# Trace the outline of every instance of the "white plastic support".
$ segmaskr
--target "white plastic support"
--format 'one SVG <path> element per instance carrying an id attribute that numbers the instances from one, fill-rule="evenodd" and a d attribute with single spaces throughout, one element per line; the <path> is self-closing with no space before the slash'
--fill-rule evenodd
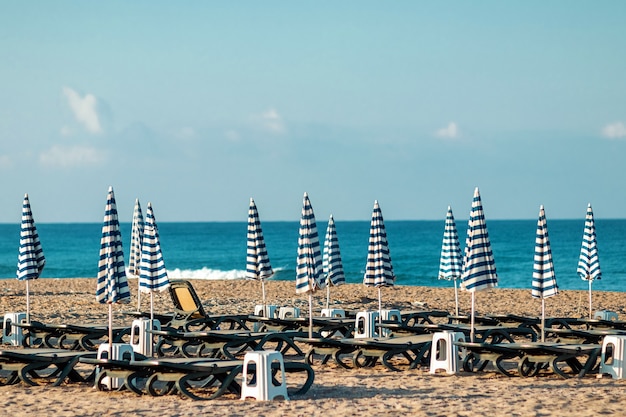
<path id="1" fill-rule="evenodd" d="M 152 357 L 154 352 L 155 340 L 150 330 L 161 330 L 161 324 L 159 320 L 141 319 L 136 319 L 132 321 L 130 343 L 134 352 L 147 356 Z"/>
<path id="2" fill-rule="evenodd" d="M 599 373 L 599 378 L 606 373 L 615 379 L 624 379 L 626 376 L 626 336 L 606 335 L 603 340 L 601 352 L 601 359 Z"/>
<path id="3" fill-rule="evenodd" d="M 257 305 L 255 306 L 254 315 L 258 316 L 270 318 L 276 318 L 278 314 L 278 306 L 276 305 Z"/>
<path id="4" fill-rule="evenodd" d="M 345 318 L 346 316 L 345 310 L 341 309 L 330 308 L 328 309 L 322 309 L 321 311 L 321 315 L 322 317 L 341 318 Z"/>
<path id="5" fill-rule="evenodd" d="M 251 397 L 262 401 L 274 400 L 277 396 L 289 401 L 287 389 L 284 363 L 282 353 L 275 351 L 254 351 L 245 354 L 243 368 L 243 378 L 241 388 L 241 400 Z M 274 378 L 272 368 L 275 362 L 279 368 L 276 374 L 280 379 Z M 255 364 L 255 371 L 253 375 L 250 371 L 249 366 Z"/>
<path id="6" fill-rule="evenodd" d="M 458 371 L 459 353 L 458 346 L 453 342 L 465 342 L 465 335 L 461 332 L 444 331 L 435 333 L 434 332 L 431 350 L 430 361 L 430 366 L 429 373 L 434 374 L 440 369 L 445 370 L 447 374 L 454 374 Z"/>
<path id="7" fill-rule="evenodd" d="M 111 344 L 107 343 L 102 343 L 98 349 L 97 358 L 100 359 L 125 360 L 134 360 L 135 356 L 131 344 L 115 343 Z M 102 385 L 107 387 L 110 390 L 119 388 L 123 383 L 123 378 L 114 378 L 106 377 L 101 381 Z M 96 380 L 98 379 L 97 376 L 101 369 L 96 368 Z M 112 347 L 112 352 L 109 351 L 109 347 Z"/>
<path id="8" fill-rule="evenodd" d="M 605 310 L 599 310 L 601 311 L 596 311 L 593 318 L 596 319 L 603 320 L 614 321 L 618 320 L 618 315 L 616 312 Z"/>
<path id="9" fill-rule="evenodd" d="M 280 307 L 278 311 L 278 316 L 280 319 L 291 318 L 299 318 L 300 316 L 300 309 L 296 307 Z"/>
<path id="10" fill-rule="evenodd" d="M 379 317 L 379 311 L 363 311 L 357 313 L 355 323 L 355 331 L 354 338 L 367 338 L 378 337 L 379 335 L 376 329 L 376 322 Z"/>
<path id="11" fill-rule="evenodd" d="M 385 321 L 401 322 L 402 320 L 400 311 L 396 309 L 389 310 L 381 310 L 381 319 Z M 380 329 L 381 336 L 385 337 L 389 337 L 393 332 L 389 329 Z"/>
<path id="12" fill-rule="evenodd" d="M 22 344 L 23 334 L 22 327 L 14 326 L 13 323 L 20 323 L 26 320 L 26 313 L 6 313 L 4 316 L 3 324 L 3 328 L 2 343 L 9 344 L 15 346 L 21 346 Z"/>

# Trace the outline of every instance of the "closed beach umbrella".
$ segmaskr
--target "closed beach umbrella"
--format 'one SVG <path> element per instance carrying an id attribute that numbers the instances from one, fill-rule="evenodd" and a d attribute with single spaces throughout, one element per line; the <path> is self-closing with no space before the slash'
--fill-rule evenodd
<path id="1" fill-rule="evenodd" d="M 553 296 L 558 293 L 558 288 L 553 263 L 544 206 L 541 204 L 537 227 L 534 257 L 534 263 L 531 295 L 535 298 L 541 298 L 542 305 L 541 318 L 541 342 L 545 341 L 545 299 Z"/>
<path id="2" fill-rule="evenodd" d="M 133 217 L 131 231 L 131 238 L 128 274 L 134 277 L 138 278 L 140 273 L 139 266 L 141 258 L 142 242 L 144 230 L 144 220 L 140 203 L 138 199 L 136 199 L 133 212 Z M 142 292 L 138 291 L 137 298 L 137 310 L 140 311 L 141 293 Z"/>
<path id="3" fill-rule="evenodd" d="M 327 297 L 326 308 L 329 309 L 330 299 L 330 287 L 344 284 L 345 280 L 339 244 L 334 220 L 332 214 L 329 219 L 325 237 L 323 253 L 323 271 L 325 279 L 324 281 L 327 287 Z"/>
<path id="4" fill-rule="evenodd" d="M 440 260 L 438 279 L 453 280 L 455 291 L 455 311 L 457 316 L 459 313 L 458 291 L 457 280 L 461 277 L 462 269 L 462 258 L 458 234 L 452 210 L 450 206 L 448 207 L 445 224 Z"/>
<path id="5" fill-rule="evenodd" d="M 296 294 L 302 294 L 307 293 L 309 296 L 309 338 L 312 338 L 312 294 L 323 286 L 322 279 L 323 270 L 322 265 L 322 257 L 320 249 L 319 239 L 314 212 L 307 193 L 304 193 L 302 210 L 300 222 L 298 241 L 296 273 Z"/>
<path id="6" fill-rule="evenodd" d="M 139 287 L 139 292 L 150 293 L 150 317 L 152 321 L 154 317 L 153 308 L 153 296 L 154 292 L 166 290 L 170 285 L 161 250 L 158 229 L 150 201 L 147 207 L 146 219 L 142 241 L 142 246 L 140 264 Z"/>
<path id="7" fill-rule="evenodd" d="M 581 249 L 580 254 L 577 271 L 578 275 L 584 280 L 587 280 L 589 284 L 589 318 L 592 318 L 592 293 L 591 289 L 593 280 L 597 279 L 601 279 L 601 272 L 598 251 L 593 211 L 590 203 L 587 208 L 586 216 Z"/>
<path id="8" fill-rule="evenodd" d="M 386 231 L 381 210 L 377 201 L 375 201 L 371 220 L 366 268 L 363 281 L 366 286 L 378 288 L 379 310 L 379 316 L 382 321 L 382 306 L 381 287 L 394 286 L 395 280 L 395 276 L 393 268 L 388 244 Z"/>
<path id="9" fill-rule="evenodd" d="M 26 321 L 30 323 L 30 311 L 29 282 L 30 280 L 39 278 L 45 264 L 45 258 L 31 210 L 28 194 L 25 194 L 23 201 L 20 236 L 20 242 L 17 269 L 17 279 L 26 283 Z"/>
<path id="10" fill-rule="evenodd" d="M 462 288 L 471 293 L 471 317 L 470 340 L 474 342 L 475 306 L 475 292 L 488 289 L 497 286 L 498 281 L 495 262 L 492 251 L 485 219 L 480 194 L 477 186 L 475 189 L 467 232 L 466 244 L 464 253 L 462 278 Z"/>
<path id="11" fill-rule="evenodd" d="M 261 224 L 256 205 L 251 197 L 250 202 L 248 216 L 247 239 L 247 254 L 246 277 L 251 279 L 255 279 L 261 281 L 262 291 L 262 298 L 264 309 L 265 310 L 266 301 L 264 280 L 272 276 L 274 272 L 271 266 L 263 235 Z"/>
<path id="12" fill-rule="evenodd" d="M 130 300 L 130 293 L 127 281 L 118 215 L 113 188 L 109 187 L 102 230 L 101 245 L 99 255 L 96 295 L 96 299 L 99 303 L 108 304 L 109 310 L 109 344 L 112 345 L 113 340 L 112 335 L 112 303 L 128 303 Z M 108 352 L 111 352 L 111 346 Z"/>

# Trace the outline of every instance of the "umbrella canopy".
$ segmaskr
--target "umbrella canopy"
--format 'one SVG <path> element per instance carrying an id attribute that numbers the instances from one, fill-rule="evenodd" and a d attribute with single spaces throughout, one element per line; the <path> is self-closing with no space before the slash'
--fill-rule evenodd
<path id="1" fill-rule="evenodd" d="M 266 303 L 264 282 L 266 278 L 271 277 L 274 272 L 271 266 L 263 235 L 261 224 L 256 205 L 251 197 L 248 215 L 247 242 L 247 254 L 246 277 L 252 279 L 261 280 L 263 307 Z"/>
<path id="2" fill-rule="evenodd" d="M 144 219 L 140 203 L 138 199 L 136 199 L 133 212 L 133 217 L 131 231 L 131 244 L 129 261 L 128 274 L 135 276 L 139 276 L 140 272 L 140 268 L 139 266 L 141 258 L 142 243 L 144 231 Z"/>
<path id="3" fill-rule="evenodd" d="M 309 297 L 309 337 L 312 337 L 312 295 L 317 289 L 322 288 L 323 284 L 321 280 L 323 271 L 319 239 L 314 212 L 307 193 L 304 193 L 302 210 L 299 229 L 297 259 L 296 272 L 296 294 L 308 293 Z"/>
<path id="4" fill-rule="evenodd" d="M 323 267 L 324 280 L 327 290 L 327 297 L 326 308 L 329 309 L 330 299 L 330 287 L 344 284 L 345 280 L 339 244 L 334 220 L 332 215 L 330 215 L 325 237 L 322 261 Z"/>
<path id="5" fill-rule="evenodd" d="M 542 302 L 541 331 L 541 342 L 545 341 L 545 299 L 553 296 L 558 293 L 558 288 L 553 263 L 544 206 L 541 204 L 537 227 L 534 258 L 534 263 L 531 295 L 535 298 L 541 298 Z"/>
<path id="6" fill-rule="evenodd" d="M 393 286 L 395 282 L 395 276 L 392 264 L 382 212 L 377 201 L 375 201 L 371 220 L 366 268 L 363 281 L 366 286 L 374 287 L 378 287 L 379 309 L 379 317 L 382 317 L 382 308 L 381 287 Z"/>
<path id="7" fill-rule="evenodd" d="M 466 242 L 463 261 L 462 284 L 462 288 L 470 292 L 472 297 L 471 314 L 471 323 L 470 340 L 474 342 L 475 300 L 475 292 L 497 286 L 498 280 L 495 262 L 492 251 L 485 219 L 480 194 L 477 186 L 475 189 L 467 232 Z"/>
<path id="8" fill-rule="evenodd" d="M 138 277 L 140 273 L 139 266 L 141 258 L 142 242 L 144 231 L 144 220 L 140 203 L 138 199 L 136 199 L 133 213 L 133 217 L 131 229 L 130 257 L 129 258 L 128 274 L 135 277 Z M 140 311 L 141 295 L 140 297 L 141 292 L 138 290 L 137 299 L 137 310 Z"/>
<path id="9" fill-rule="evenodd" d="M 109 344 L 112 345 L 112 303 L 128 303 L 130 300 L 130 293 L 126 277 L 122 241 L 116 204 L 113 188 L 109 187 L 102 230 L 101 245 L 99 255 L 96 295 L 96 300 L 100 303 L 105 303 L 109 305 Z"/>
<path id="10" fill-rule="evenodd" d="M 45 258 L 31 210 L 28 194 L 25 194 L 23 201 L 20 236 L 20 242 L 17 269 L 17 279 L 26 281 L 26 302 L 27 306 L 26 317 L 26 321 L 30 322 L 29 280 L 39 278 L 42 271 L 45 265 Z"/>
<path id="11" fill-rule="evenodd" d="M 460 314 L 459 313 L 458 292 L 457 281 L 461 276 L 462 270 L 462 258 L 458 234 L 452 210 L 450 206 L 448 206 L 445 224 L 440 260 L 438 279 L 454 280 L 456 315 Z"/>
<path id="12" fill-rule="evenodd" d="M 582 243 L 577 271 L 578 275 L 584 280 L 589 281 L 589 318 L 592 318 L 592 296 L 591 289 L 593 280 L 597 279 L 601 279 L 601 273 L 598 250 L 593 212 L 591 204 L 588 204 L 583 235 Z"/>
<path id="13" fill-rule="evenodd" d="M 142 246 L 140 264 L 139 287 L 140 292 L 150 293 L 150 308 L 151 320 L 154 320 L 153 305 L 153 293 L 166 290 L 170 285 L 161 250 L 158 229 L 150 201 L 147 207 L 146 220 L 142 242 Z"/>

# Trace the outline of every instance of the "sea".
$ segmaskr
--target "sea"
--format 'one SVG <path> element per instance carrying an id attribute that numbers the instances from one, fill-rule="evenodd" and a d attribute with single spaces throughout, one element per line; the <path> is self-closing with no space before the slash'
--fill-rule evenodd
<path id="1" fill-rule="evenodd" d="M 170 278 L 215 279 L 245 279 L 247 232 L 247 222 L 165 222 L 158 224 L 164 261 Z M 452 282 L 437 279 L 444 226 L 443 221 L 385 221 L 390 251 L 397 285 L 437 287 L 454 287 Z M 47 224 L 36 224 L 47 263 L 40 278 L 96 278 L 102 224 Z M 535 239 L 537 220 L 486 220 L 501 288 L 531 288 Z M 593 290 L 626 292 L 626 219 L 595 219 L 602 278 L 593 282 Z M 588 282 L 581 279 L 576 273 L 585 220 L 549 220 L 548 227 L 557 281 L 560 290 L 588 290 Z M 270 279 L 294 281 L 295 275 L 299 222 L 280 222 L 261 222 L 268 252 L 275 275 Z M 335 221 L 346 280 L 350 283 L 362 283 L 366 261 L 370 221 Z M 0 224 L 0 279 L 16 279 L 20 224 Z M 121 223 L 126 264 L 128 264 L 131 230 L 131 223 Z M 467 221 L 456 220 L 461 246 L 464 246 Z M 318 232 L 322 246 L 327 223 L 318 221 Z"/>

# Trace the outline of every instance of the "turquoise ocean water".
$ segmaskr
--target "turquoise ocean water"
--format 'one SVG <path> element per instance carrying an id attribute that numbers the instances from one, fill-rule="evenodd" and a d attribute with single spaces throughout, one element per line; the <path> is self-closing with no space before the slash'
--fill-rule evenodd
<path id="1" fill-rule="evenodd" d="M 234 279 L 243 277 L 246 264 L 246 240 L 247 222 L 205 222 L 201 223 L 158 223 L 164 259 L 171 278 L 179 277 L 205 279 Z M 385 221 L 397 285 L 428 286 L 453 286 L 450 282 L 437 280 L 440 252 L 444 226 L 443 221 Z M 47 261 L 41 278 L 96 277 L 102 224 L 36 224 Z M 499 286 L 503 288 L 530 288 L 532 275 L 536 220 L 486 220 L 499 277 Z M 595 219 L 602 275 L 602 279 L 593 283 L 593 290 L 626 292 L 626 220 Z M 588 289 L 588 283 L 579 278 L 576 271 L 585 220 L 547 220 L 558 284 L 561 289 Z M 276 272 L 273 279 L 294 280 L 299 222 L 261 222 L 271 263 Z M 337 221 L 336 225 L 347 281 L 353 283 L 361 283 L 366 260 L 370 221 Z M 19 241 L 19 224 L 0 224 L 0 278 L 15 279 Z M 130 239 L 130 223 L 121 224 L 126 264 Z M 456 219 L 462 248 L 465 238 L 467 221 Z M 326 222 L 318 222 L 318 231 L 323 244 Z"/>

